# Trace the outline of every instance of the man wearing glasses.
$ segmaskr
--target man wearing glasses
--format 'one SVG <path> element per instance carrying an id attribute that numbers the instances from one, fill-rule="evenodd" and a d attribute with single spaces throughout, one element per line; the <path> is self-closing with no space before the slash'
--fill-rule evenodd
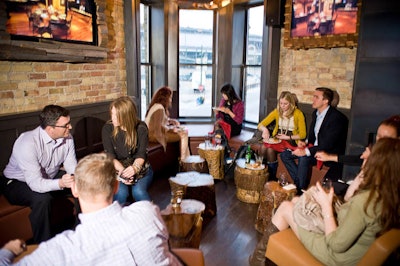
<path id="1" fill-rule="evenodd" d="M 66 196 L 71 194 L 70 189 L 74 179 L 73 175 L 77 162 L 75 152 L 74 142 L 70 132 L 72 128 L 70 120 L 69 111 L 62 107 L 55 105 L 47 105 L 41 112 L 39 116 L 41 125 L 33 130 L 22 133 L 14 143 L 12 154 L 4 171 L 4 175 L 6 179 L 6 186 L 4 190 L 4 194 L 10 203 L 16 205 L 29 206 L 31 209 L 30 220 L 32 228 L 34 242 L 37 243 L 50 239 L 54 234 L 50 225 L 52 204 L 55 198 L 62 198 L 66 201 Z M 62 165 L 65 171 L 60 170 Z"/>

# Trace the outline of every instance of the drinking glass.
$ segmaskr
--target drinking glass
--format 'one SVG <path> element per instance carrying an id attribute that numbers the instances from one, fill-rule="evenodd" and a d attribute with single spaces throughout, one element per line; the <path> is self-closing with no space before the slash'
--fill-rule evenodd
<path id="1" fill-rule="evenodd" d="M 323 189 L 327 192 L 329 192 L 329 191 L 332 186 L 332 181 L 330 179 L 326 178 L 322 181 L 321 185 Z"/>
<path id="2" fill-rule="evenodd" d="M 205 149 L 209 149 L 211 146 L 211 140 L 208 134 L 206 137 L 205 135 Z"/>
<path id="3" fill-rule="evenodd" d="M 256 162 L 260 165 L 264 164 L 263 163 L 263 155 L 255 154 L 256 160 Z"/>
<path id="4" fill-rule="evenodd" d="M 283 187 L 287 185 L 288 185 L 289 181 L 288 183 L 288 179 L 285 173 L 281 173 L 278 179 L 279 184 Z"/>

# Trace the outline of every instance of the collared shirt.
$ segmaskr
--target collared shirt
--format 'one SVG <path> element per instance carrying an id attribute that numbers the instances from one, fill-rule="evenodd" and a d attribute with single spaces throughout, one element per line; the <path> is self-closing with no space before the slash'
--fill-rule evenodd
<path id="1" fill-rule="evenodd" d="M 318 134 L 321 127 L 323 121 L 330 107 L 329 105 L 327 108 L 320 113 L 317 110 L 316 115 L 316 122 L 314 127 L 315 141 L 313 144 L 314 146 L 318 146 Z M 305 150 L 307 156 L 311 156 L 311 153 L 309 149 L 307 147 Z"/>
<path id="2" fill-rule="evenodd" d="M 16 265 L 119 265 L 181 265 L 178 259 L 169 251 L 168 240 L 168 232 L 160 214 L 159 208 L 148 201 L 140 201 L 123 208 L 116 202 L 109 206 L 98 211 L 79 215 L 81 223 L 76 227 L 75 231 L 68 230 L 47 241 L 40 244 L 36 251 L 20 260 Z M 2 249 L 0 253 L 0 263 L 9 263 L 13 256 L 8 250 Z"/>
<path id="3" fill-rule="evenodd" d="M 316 116 L 317 114 L 316 121 L 314 129 L 315 137 L 315 141 L 314 146 L 318 146 L 318 134 L 321 127 L 323 121 L 325 117 L 328 110 L 329 110 L 330 106 L 327 107 L 327 108 L 320 113 L 317 110 Z"/>
<path id="4" fill-rule="evenodd" d="M 4 171 L 4 175 L 10 179 L 15 179 L 27 183 L 32 190 L 41 193 L 56 190 L 60 190 L 58 180 L 53 179 L 57 174 L 62 164 L 68 174 L 74 173 L 77 163 L 73 138 L 70 134 L 67 138 L 52 139 L 39 125 L 36 129 L 22 133 L 15 142 L 9 162 Z"/>

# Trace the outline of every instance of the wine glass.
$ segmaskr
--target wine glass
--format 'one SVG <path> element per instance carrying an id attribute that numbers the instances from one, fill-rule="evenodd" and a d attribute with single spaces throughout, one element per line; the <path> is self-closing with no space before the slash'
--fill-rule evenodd
<path id="1" fill-rule="evenodd" d="M 283 187 L 287 185 L 288 185 L 289 181 L 288 183 L 288 177 L 287 179 L 286 173 L 281 173 L 278 179 L 279 184 Z"/>
<path id="2" fill-rule="evenodd" d="M 332 182 L 329 178 L 325 178 L 322 182 L 321 185 L 323 189 L 327 192 L 329 192 L 329 191 L 332 186 Z"/>

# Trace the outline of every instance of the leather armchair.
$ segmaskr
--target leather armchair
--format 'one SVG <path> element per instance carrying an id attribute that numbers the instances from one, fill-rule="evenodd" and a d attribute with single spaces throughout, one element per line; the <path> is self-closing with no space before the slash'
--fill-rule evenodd
<path id="1" fill-rule="evenodd" d="M 314 257 L 313 257 L 296 236 L 290 228 L 274 234 L 270 236 L 265 256 L 278 265 L 298 265 L 311 266 L 324 265 Z M 375 266 L 382 265 L 394 250 L 400 247 L 400 229 L 392 229 L 375 240 L 366 253 L 362 258 L 357 265 L 364 266 L 362 265 Z"/>

